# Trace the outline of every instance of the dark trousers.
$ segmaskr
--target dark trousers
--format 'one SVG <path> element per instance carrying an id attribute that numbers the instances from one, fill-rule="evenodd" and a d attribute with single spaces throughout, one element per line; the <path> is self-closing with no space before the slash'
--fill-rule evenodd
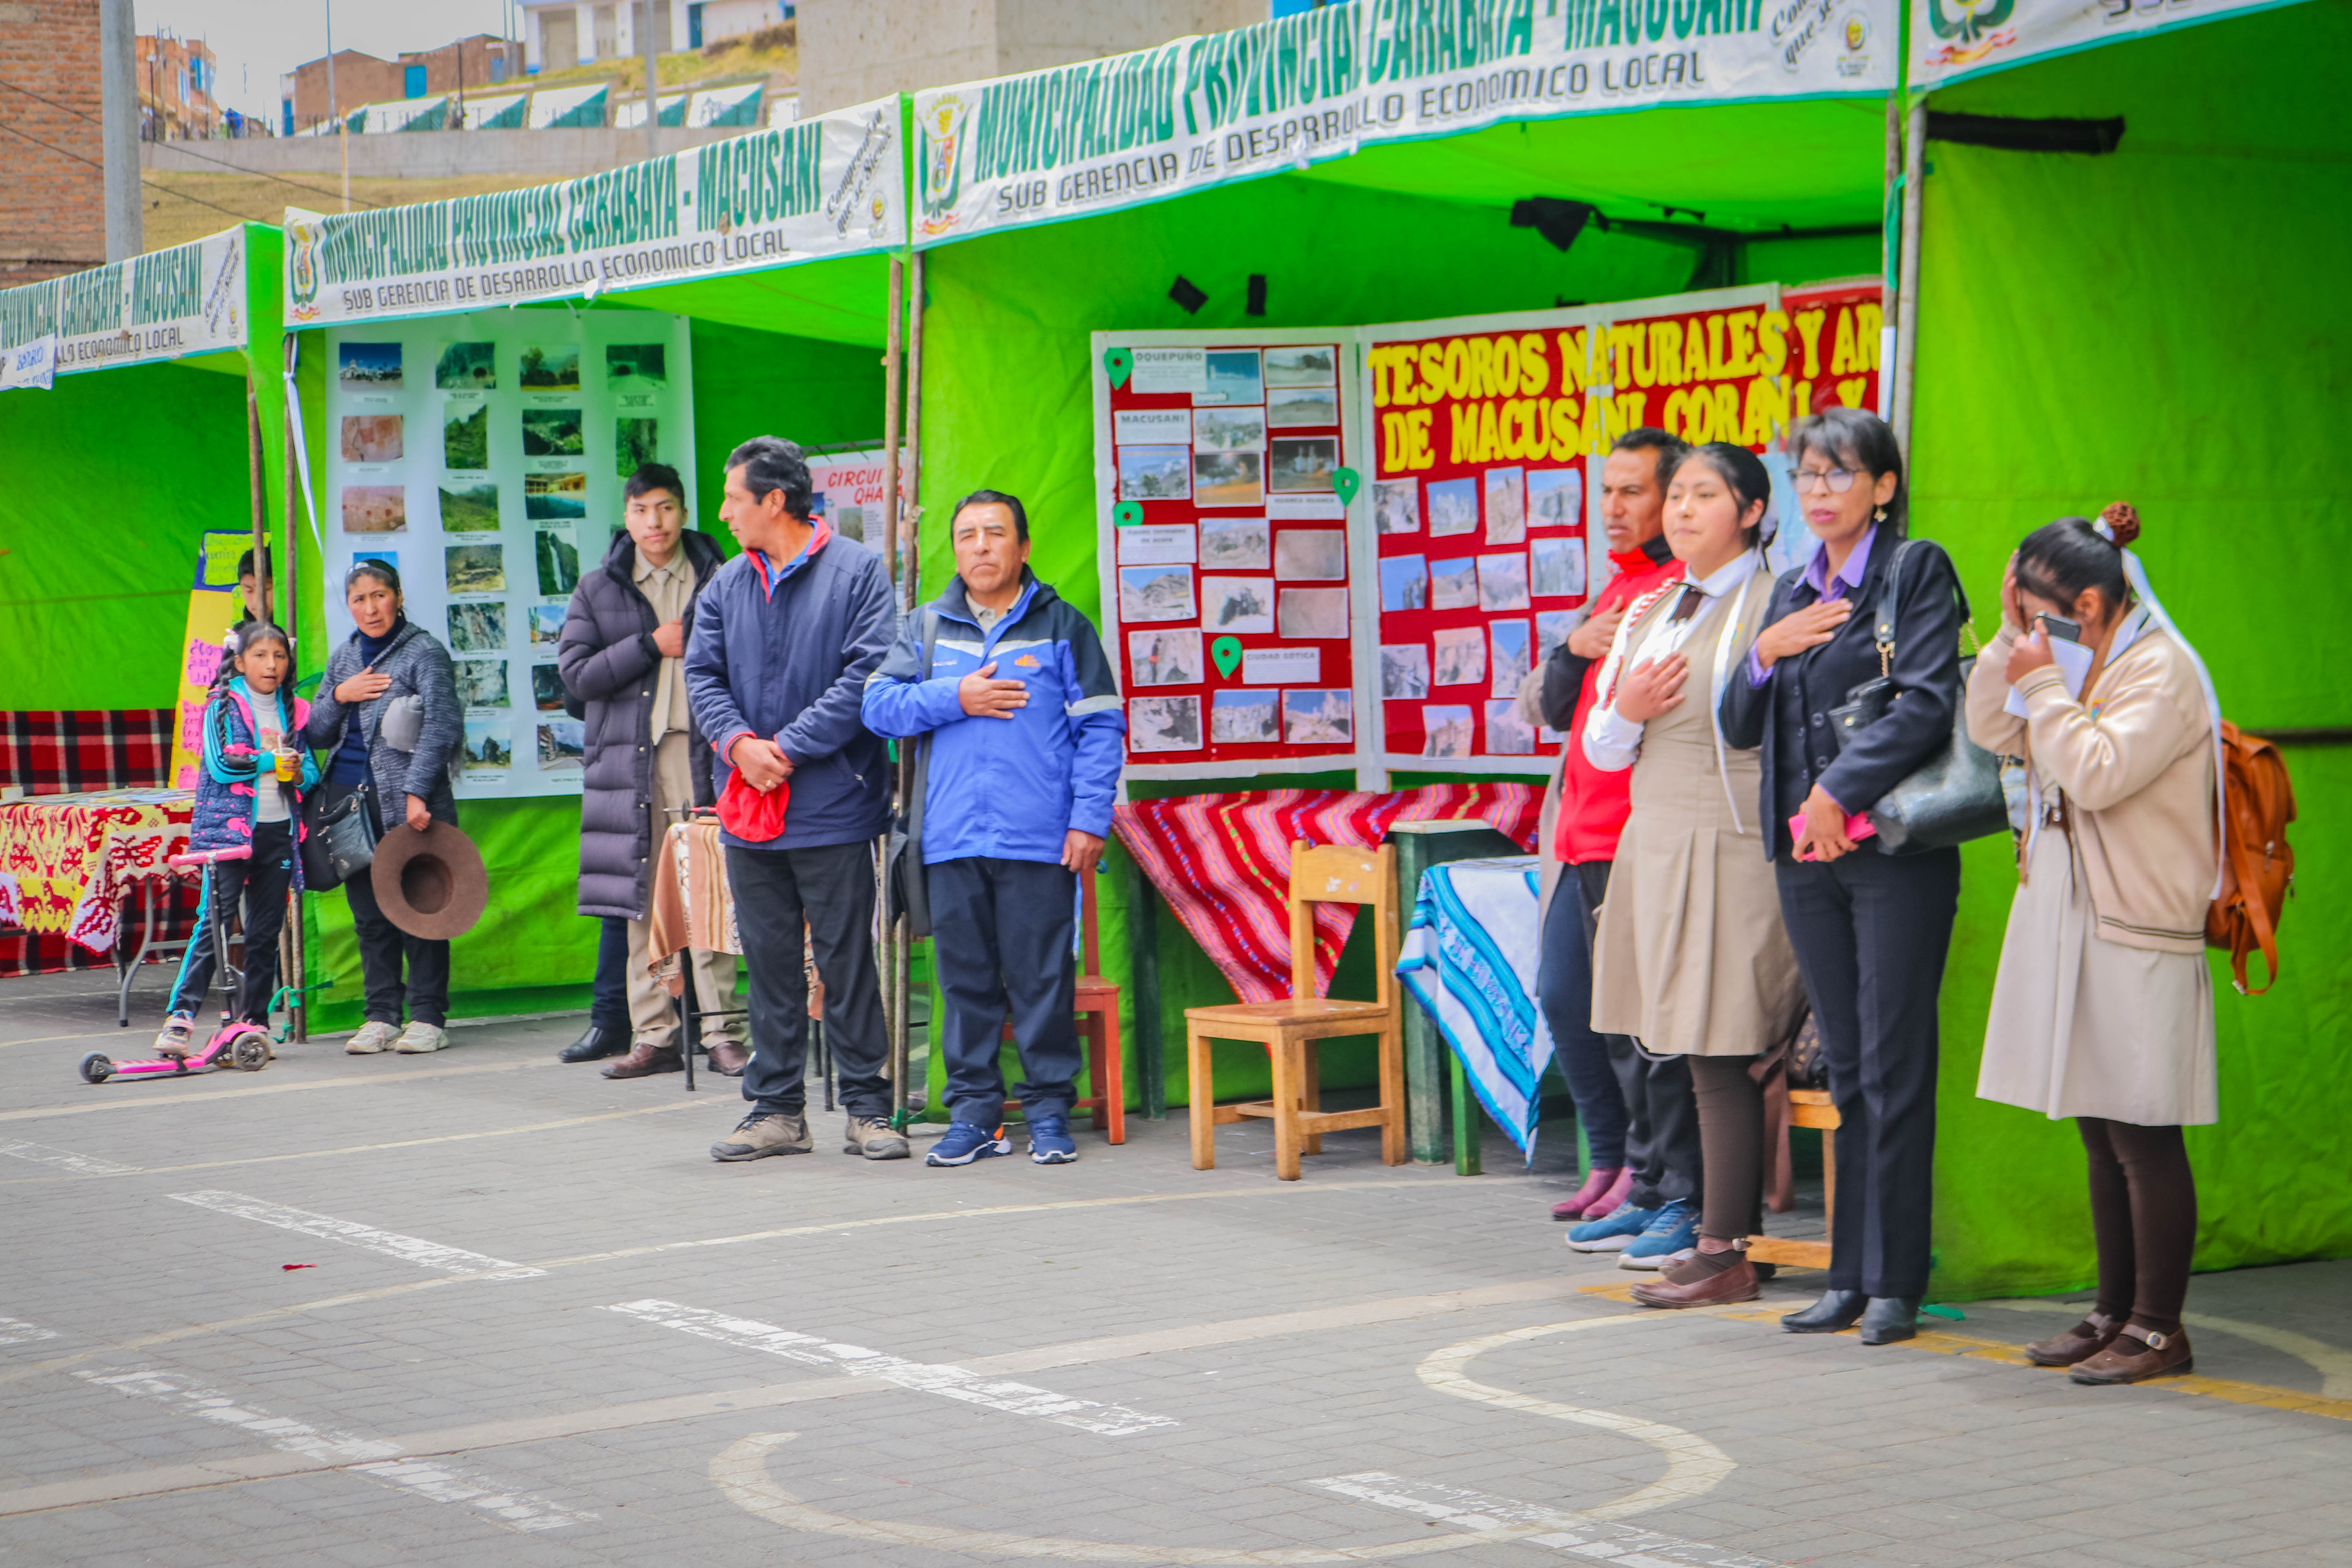
<path id="1" fill-rule="evenodd" d="M 947 1071 L 948 1100 L 953 1121 L 994 1128 L 1001 1122 L 1007 1090 L 1000 1066 L 1001 1036 L 1009 1010 L 1025 1080 L 1016 1089 L 1027 1119 L 1069 1115 L 1083 1057 L 1073 1014 L 1076 966 L 1072 951 L 1076 875 L 1058 864 L 986 858 L 964 858 L 930 864 L 926 869 L 933 931 L 934 962 L 947 1013 L 940 1037 Z"/>
<path id="2" fill-rule="evenodd" d="M 364 989 L 364 1009 L 367 1019 L 397 1026 L 403 1022 L 404 1001 L 410 1019 L 440 1027 L 446 1024 L 450 974 L 450 942 L 427 940 L 404 932 L 382 912 L 369 875 L 363 872 L 343 884 L 357 931 Z"/>
<path id="3" fill-rule="evenodd" d="M 225 929 L 242 903 L 245 955 L 236 1015 L 245 1021 L 267 1026 L 278 973 L 278 946 L 293 871 L 292 824 L 279 822 L 255 825 L 251 858 L 216 861 L 205 868 L 201 897 L 208 919 L 191 936 L 171 1004 L 172 1013 L 194 1016 L 201 1010 L 215 971 L 215 929 Z"/>
<path id="4" fill-rule="evenodd" d="M 1627 1202 L 1640 1208 L 1656 1208 L 1675 1199 L 1696 1203 L 1700 1198 L 1703 1170 L 1698 1119 L 1687 1058 L 1645 1054 L 1630 1036 L 1602 1036 L 1626 1110 L 1625 1159 L 1633 1174 Z M 1598 912 L 1605 897 L 1613 861 L 1591 861 L 1575 866 L 1589 953 L 1597 933 Z"/>
<path id="5" fill-rule="evenodd" d="M 2179 1126 L 2148 1126 L 2084 1117 L 2077 1123 L 2088 1157 L 2091 1205 L 2098 1263 L 2097 1311 L 2166 1333 L 2179 1332 L 2197 1231 L 2197 1205 L 2193 1174 Z"/>
<path id="6" fill-rule="evenodd" d="M 1806 863 L 1783 856 L 1775 861 L 1781 908 L 1822 1040 L 1830 1089 L 1842 1122 L 1834 1134 L 1837 1173 L 1830 1288 L 1892 1298 L 1922 1298 L 1928 1283 L 1938 1047 L 1937 999 L 1957 908 L 1961 862 L 1956 847 L 1892 858 L 1865 847 L 1833 861 Z"/>
<path id="7" fill-rule="evenodd" d="M 870 841 L 783 849 L 725 849 L 738 930 L 751 973 L 750 1013 L 752 1055 L 742 1075 L 742 1095 L 760 1114 L 802 1114 L 808 1049 L 804 931 L 824 990 L 824 1017 L 845 1107 L 853 1117 L 887 1118 L 892 1109 L 887 1070 L 887 1041 L 874 951 L 875 872 Z"/>
<path id="8" fill-rule="evenodd" d="M 625 973 L 628 947 L 628 921 L 621 916 L 600 917 L 601 927 L 589 1021 L 594 1028 L 625 1034 L 631 1030 Z"/>
<path id="9" fill-rule="evenodd" d="M 1544 918 L 1538 978 L 1538 999 L 1585 1138 L 1591 1165 L 1596 1170 L 1617 1170 L 1626 1164 L 1627 1107 L 1612 1065 L 1608 1041 L 1591 1027 L 1591 947 L 1574 869 L 1566 868 Z"/>

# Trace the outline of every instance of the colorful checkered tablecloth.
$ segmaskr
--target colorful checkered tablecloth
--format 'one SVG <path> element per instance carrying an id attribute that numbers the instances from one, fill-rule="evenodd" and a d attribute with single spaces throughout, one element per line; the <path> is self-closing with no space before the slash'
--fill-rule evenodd
<path id="1" fill-rule="evenodd" d="M 111 952 L 120 933 L 120 905 L 141 881 L 163 885 L 193 879 L 168 865 L 172 857 L 186 850 L 194 804 L 193 793 L 163 790 L 114 790 L 35 796 L 0 804 L 0 923 L 44 934 L 60 934 L 89 952 Z"/>

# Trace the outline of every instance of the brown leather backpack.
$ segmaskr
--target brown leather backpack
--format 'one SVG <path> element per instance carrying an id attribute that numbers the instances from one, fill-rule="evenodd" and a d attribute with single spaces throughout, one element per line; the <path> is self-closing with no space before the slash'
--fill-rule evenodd
<path id="1" fill-rule="evenodd" d="M 2225 721 L 2221 726 L 2224 776 L 2221 782 L 2226 837 L 2221 892 L 2210 906 L 2206 931 L 2208 946 L 2230 952 L 2236 989 L 2242 994 L 2263 994 L 2274 984 L 2278 973 L 2277 926 L 2293 883 L 2294 857 L 2285 837 L 2286 825 L 2296 817 L 2293 788 L 2278 747 Z M 2270 976 L 2261 990 L 2249 989 L 2249 957 L 2259 946 Z"/>

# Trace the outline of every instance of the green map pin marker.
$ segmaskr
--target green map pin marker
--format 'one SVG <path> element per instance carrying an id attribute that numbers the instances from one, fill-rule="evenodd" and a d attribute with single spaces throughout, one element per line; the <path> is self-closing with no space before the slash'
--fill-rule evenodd
<path id="1" fill-rule="evenodd" d="M 1360 488 L 1360 476 L 1353 468 L 1342 467 L 1334 469 L 1332 475 L 1333 488 L 1344 505 L 1351 503 Z"/>
<path id="2" fill-rule="evenodd" d="M 1223 676 L 1230 678 L 1242 662 L 1243 649 L 1237 637 L 1227 636 L 1215 638 L 1212 645 L 1213 659 Z"/>
<path id="3" fill-rule="evenodd" d="M 1115 504 L 1112 515 L 1115 527 L 1139 526 L 1144 520 L 1143 509 L 1139 501 L 1123 500 Z"/>
<path id="4" fill-rule="evenodd" d="M 1113 348 L 1106 351 L 1103 356 L 1103 362 L 1109 377 L 1110 384 L 1115 388 L 1124 386 L 1133 368 L 1133 355 L 1131 350 L 1125 348 Z"/>

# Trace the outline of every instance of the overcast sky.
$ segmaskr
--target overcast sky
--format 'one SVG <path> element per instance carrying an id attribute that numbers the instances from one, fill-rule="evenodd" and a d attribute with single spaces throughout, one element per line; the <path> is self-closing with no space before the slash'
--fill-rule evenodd
<path id="1" fill-rule="evenodd" d="M 142 35 L 164 29 L 183 37 L 205 39 L 218 58 L 220 100 L 245 112 L 278 119 L 279 75 L 326 53 L 328 10 L 331 3 L 334 46 L 394 59 L 400 52 L 429 49 L 477 33 L 503 34 L 511 8 L 506 0 L 402 0 L 390 5 L 379 0 L 133 0 L 137 27 Z"/>

